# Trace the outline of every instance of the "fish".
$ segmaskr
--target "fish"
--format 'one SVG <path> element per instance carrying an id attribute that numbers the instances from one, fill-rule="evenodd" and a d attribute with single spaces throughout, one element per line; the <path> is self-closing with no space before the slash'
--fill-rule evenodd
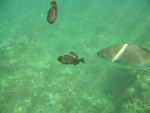
<path id="1" fill-rule="evenodd" d="M 84 58 L 79 59 L 77 55 L 72 51 L 67 55 L 62 55 L 57 58 L 58 61 L 64 64 L 72 64 L 76 65 L 80 63 L 81 62 L 85 64 L 84 59 Z"/>
<path id="2" fill-rule="evenodd" d="M 53 6 L 48 10 L 47 15 L 47 22 L 51 24 L 52 24 L 56 21 L 57 15 L 57 10 L 56 1 L 52 1 L 54 0 L 50 1 L 50 4 Z"/>
<path id="3" fill-rule="evenodd" d="M 148 49 L 134 45 L 126 44 L 117 44 L 119 45 L 115 45 L 109 46 L 98 51 L 97 54 L 100 57 L 106 60 L 113 62 L 122 66 L 126 68 L 135 69 L 144 69 L 150 67 L 150 51 Z"/>

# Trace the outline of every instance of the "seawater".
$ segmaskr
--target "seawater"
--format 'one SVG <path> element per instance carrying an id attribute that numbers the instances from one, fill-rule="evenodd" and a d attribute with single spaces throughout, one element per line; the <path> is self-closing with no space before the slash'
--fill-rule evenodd
<path id="1" fill-rule="evenodd" d="M 46 20 L 47 12 L 51 6 L 48 0 L 27 0 L 23 1 L 17 0 L 1 0 L 0 3 L 0 113 L 150 113 L 150 91 L 149 87 L 150 83 L 150 70 L 131 70 L 114 65 L 99 58 L 96 54 L 98 50 L 111 45 L 128 43 L 146 48 L 150 50 L 150 12 L 150 0 L 93 0 L 56 0 L 57 4 L 58 12 L 57 18 L 55 24 L 49 24 Z M 86 64 L 70 65 L 64 65 L 57 61 L 57 59 L 60 55 L 69 54 L 70 51 L 74 51 L 79 57 L 85 59 Z"/>

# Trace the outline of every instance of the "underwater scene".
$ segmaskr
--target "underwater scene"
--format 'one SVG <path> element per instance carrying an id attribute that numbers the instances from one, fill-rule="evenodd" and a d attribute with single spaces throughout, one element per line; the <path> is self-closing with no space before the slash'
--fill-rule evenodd
<path id="1" fill-rule="evenodd" d="M 0 0 L 0 113 L 150 113 L 150 41 L 150 0 L 23 0 Z"/>

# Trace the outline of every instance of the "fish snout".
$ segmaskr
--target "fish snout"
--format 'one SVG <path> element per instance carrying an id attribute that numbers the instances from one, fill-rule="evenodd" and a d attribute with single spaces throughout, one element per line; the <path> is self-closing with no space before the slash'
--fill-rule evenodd
<path id="1" fill-rule="evenodd" d="M 100 57 L 105 55 L 100 51 L 98 51 L 97 54 L 99 57 Z"/>
<path id="2" fill-rule="evenodd" d="M 62 56 L 58 57 L 57 60 L 61 62 L 63 58 L 62 57 Z"/>

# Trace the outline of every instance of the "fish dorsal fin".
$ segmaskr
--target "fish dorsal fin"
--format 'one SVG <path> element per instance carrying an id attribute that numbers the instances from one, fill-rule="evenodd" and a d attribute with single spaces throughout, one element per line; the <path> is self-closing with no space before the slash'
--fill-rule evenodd
<path id="1" fill-rule="evenodd" d="M 70 54 L 78 58 L 78 56 L 72 51 L 68 54 Z"/>

